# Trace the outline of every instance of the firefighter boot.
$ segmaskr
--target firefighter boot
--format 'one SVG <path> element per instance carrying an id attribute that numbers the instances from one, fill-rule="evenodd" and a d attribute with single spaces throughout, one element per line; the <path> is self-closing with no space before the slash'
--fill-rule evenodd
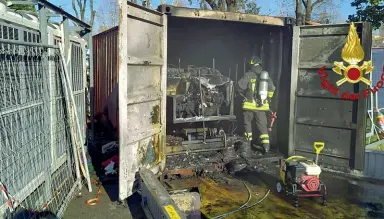
<path id="1" fill-rule="evenodd" d="M 252 153 L 251 150 L 252 152 L 251 145 L 251 141 L 240 141 L 236 146 L 236 148 L 235 148 L 238 155 L 242 158 L 246 160 Z"/>
<path id="2" fill-rule="evenodd" d="M 263 152 L 264 154 L 268 153 L 270 148 L 269 135 L 267 134 L 261 134 L 260 137 L 260 142 L 263 148 Z"/>
<path id="3" fill-rule="evenodd" d="M 266 154 L 268 153 L 270 149 L 270 145 L 268 144 L 262 144 L 263 149 L 263 153 Z"/>

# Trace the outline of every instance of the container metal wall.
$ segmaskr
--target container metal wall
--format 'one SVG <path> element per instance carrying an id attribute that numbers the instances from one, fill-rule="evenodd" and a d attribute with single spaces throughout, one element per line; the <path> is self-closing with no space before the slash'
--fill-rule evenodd
<path id="1" fill-rule="evenodd" d="M 116 27 L 101 33 L 93 36 L 93 45 L 94 81 L 95 85 L 94 100 L 94 107 L 95 115 L 102 113 L 108 110 L 108 115 L 110 120 L 115 127 L 118 127 L 118 48 L 118 27 Z"/>
<path id="2" fill-rule="evenodd" d="M 365 150 L 365 159 L 364 172 L 364 176 L 371 178 L 380 179 L 384 180 L 384 167 L 383 169 L 384 163 L 384 151 L 369 150 Z"/>
<path id="3" fill-rule="evenodd" d="M 131 195 L 136 173 L 140 167 L 147 167 L 156 174 L 165 168 L 166 107 L 167 53 L 167 17 L 160 13 L 132 3 L 120 0 L 119 5 L 120 16 L 118 37 L 119 45 L 119 84 L 118 88 L 119 94 L 119 159 L 120 163 L 119 168 L 119 199 L 123 200 Z"/>
<path id="4" fill-rule="evenodd" d="M 324 167 L 347 172 L 351 169 L 364 170 L 365 132 L 367 101 L 362 95 L 362 90 L 368 87 L 362 82 L 354 84 L 345 83 L 339 87 L 339 93 L 335 96 L 321 87 L 321 81 L 317 71 L 323 66 L 327 66 L 325 70 L 328 74 L 328 80 L 334 84 L 342 77 L 332 71 L 333 61 L 342 61 L 341 52 L 345 44 L 349 29 L 349 24 L 309 26 L 295 27 L 294 35 L 291 83 L 290 116 L 290 129 L 289 154 L 303 155 L 307 157 L 315 157 L 314 142 L 319 141 L 325 143 L 325 147 L 321 153 L 319 161 Z M 357 29 L 365 54 L 364 60 L 371 60 L 371 54 L 370 23 L 357 23 Z M 347 92 L 352 93 L 360 92 L 360 100 L 353 101 L 340 99 L 341 93 Z"/>

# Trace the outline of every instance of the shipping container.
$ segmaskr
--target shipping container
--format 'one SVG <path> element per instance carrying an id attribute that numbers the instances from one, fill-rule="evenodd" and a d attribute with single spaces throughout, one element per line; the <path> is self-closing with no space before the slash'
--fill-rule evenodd
<path id="1" fill-rule="evenodd" d="M 277 111 L 278 118 L 271 136 L 271 147 L 286 155 L 303 155 L 314 156 L 313 142 L 318 141 L 325 142 L 326 147 L 320 157 L 320 162 L 323 166 L 338 170 L 347 171 L 351 169 L 362 170 L 364 161 L 366 101 L 363 97 L 355 101 L 344 100 L 325 91 L 321 86 L 321 82 L 317 72 L 324 65 L 329 76 L 329 80 L 336 81 L 338 76 L 332 72 L 333 61 L 341 61 L 341 51 L 346 41 L 350 24 L 306 26 L 294 27 L 292 18 L 285 18 L 195 9 L 162 5 L 155 11 L 128 2 L 120 4 L 120 22 L 118 27 L 94 36 L 95 90 L 95 113 L 103 112 L 105 107 L 109 108 L 108 113 L 115 119 L 114 124 L 119 127 L 119 154 L 120 158 L 119 181 L 119 198 L 123 199 L 130 195 L 136 172 L 140 166 L 149 167 L 155 173 L 162 170 L 165 165 L 167 112 L 170 108 L 166 100 L 167 84 L 167 66 L 171 64 L 184 69 L 190 66 L 212 67 L 236 82 L 247 69 L 246 63 L 252 55 L 258 55 L 262 60 L 263 66 L 269 73 L 276 87 L 275 95 L 272 100 L 272 109 Z M 371 27 L 369 23 L 356 23 L 357 31 L 365 52 L 365 60 L 371 60 Z M 341 85 L 340 91 L 360 92 L 367 87 L 362 83 Z M 234 101 L 235 115 L 240 113 L 238 102 Z M 239 129 L 241 134 L 241 117 L 237 116 Z"/>

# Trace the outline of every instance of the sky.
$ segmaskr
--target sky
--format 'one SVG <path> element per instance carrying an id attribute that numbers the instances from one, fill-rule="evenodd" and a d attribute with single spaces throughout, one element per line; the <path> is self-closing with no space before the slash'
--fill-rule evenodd
<path id="1" fill-rule="evenodd" d="M 260 14 L 263 15 L 269 15 L 273 16 L 278 14 L 276 3 L 279 0 L 256 0 L 256 3 L 261 7 L 261 11 Z M 352 1 L 353 0 L 340 0 L 342 1 L 340 9 L 340 19 L 343 21 L 347 20 L 348 16 L 348 15 L 353 14 L 356 12 L 355 8 L 351 7 L 350 5 Z M 65 10 L 72 14 L 74 14 L 71 4 L 72 0 L 50 0 L 50 2 L 58 6 L 62 6 Z M 100 4 L 106 3 L 104 2 L 110 2 L 107 0 L 94 0 L 94 8 L 96 11 Z M 152 7 L 155 8 L 160 4 L 161 0 L 152 0 L 151 3 Z M 193 3 L 190 7 L 188 2 L 187 5 L 189 7 L 199 8 L 198 0 L 191 0 L 194 2 Z M 167 3 L 170 4 L 172 0 L 167 0 Z"/>

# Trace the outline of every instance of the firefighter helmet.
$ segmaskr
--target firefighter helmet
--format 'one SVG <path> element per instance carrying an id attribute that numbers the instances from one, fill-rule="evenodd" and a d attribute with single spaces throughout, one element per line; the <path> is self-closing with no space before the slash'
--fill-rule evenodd
<path id="1" fill-rule="evenodd" d="M 261 60 L 257 55 L 256 57 L 255 55 L 251 57 L 249 64 L 252 66 L 256 65 L 260 65 L 261 64 Z"/>

